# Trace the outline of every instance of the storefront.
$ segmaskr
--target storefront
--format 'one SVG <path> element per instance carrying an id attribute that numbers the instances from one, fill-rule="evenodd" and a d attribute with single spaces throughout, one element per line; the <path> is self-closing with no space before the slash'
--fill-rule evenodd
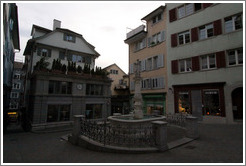
<path id="1" fill-rule="evenodd" d="M 173 86 L 174 90 L 175 111 L 176 113 L 181 112 L 185 112 L 189 114 L 191 114 L 197 117 L 198 117 L 201 121 L 204 115 L 209 116 L 216 116 L 225 117 L 225 105 L 224 92 L 224 88 L 225 82 L 220 82 L 222 83 L 211 83 L 203 84 L 181 85 L 175 85 Z"/>
<path id="2" fill-rule="evenodd" d="M 150 115 L 153 114 L 161 115 L 165 115 L 166 112 L 165 107 L 165 103 L 166 99 L 165 94 L 161 93 L 163 94 L 143 94 L 143 98 L 144 106 L 143 111 L 144 109 L 144 114 Z"/>

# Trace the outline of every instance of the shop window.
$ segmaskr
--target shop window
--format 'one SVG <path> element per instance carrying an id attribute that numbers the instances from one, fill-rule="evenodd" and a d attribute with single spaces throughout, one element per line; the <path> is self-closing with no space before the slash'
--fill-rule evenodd
<path id="1" fill-rule="evenodd" d="M 155 103 L 151 104 L 147 104 L 147 115 L 163 115 L 164 109 L 163 105 L 162 104 L 158 104 Z"/>
<path id="2" fill-rule="evenodd" d="M 203 111 L 205 115 L 208 115 L 221 116 L 221 112 L 219 98 L 219 90 L 204 90 L 203 93 Z"/>
<path id="3" fill-rule="evenodd" d="M 103 85 L 89 84 L 87 84 L 86 87 L 86 95 L 103 95 Z"/>
<path id="4" fill-rule="evenodd" d="M 190 114 L 191 113 L 190 100 L 190 96 L 189 91 L 182 91 L 184 92 L 179 92 L 178 101 L 178 106 L 179 112 L 185 112 Z"/>
<path id="5" fill-rule="evenodd" d="M 52 122 L 65 121 L 69 121 L 70 117 L 70 105 L 48 105 L 47 118 L 47 122 Z"/>
<path id="6" fill-rule="evenodd" d="M 86 118 L 91 119 L 97 119 L 102 118 L 102 104 L 86 104 L 86 113 L 85 111 Z"/>
<path id="7" fill-rule="evenodd" d="M 240 49 L 230 50 L 227 52 L 228 56 L 228 65 L 230 66 L 239 65 L 243 64 L 243 50 L 242 48 L 238 48 Z"/>

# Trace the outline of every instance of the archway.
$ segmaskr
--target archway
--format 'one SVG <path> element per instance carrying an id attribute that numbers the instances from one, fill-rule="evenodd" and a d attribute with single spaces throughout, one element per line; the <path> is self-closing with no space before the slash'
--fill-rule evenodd
<path id="1" fill-rule="evenodd" d="M 241 88 L 237 88 L 233 90 L 231 95 L 232 99 L 233 110 L 233 114 L 234 120 L 241 119 L 243 119 L 243 87 L 239 87 Z"/>

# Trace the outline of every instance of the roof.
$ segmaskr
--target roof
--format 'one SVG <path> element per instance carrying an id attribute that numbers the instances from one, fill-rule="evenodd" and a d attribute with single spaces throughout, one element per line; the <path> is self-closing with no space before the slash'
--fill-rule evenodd
<path id="1" fill-rule="evenodd" d="M 38 29 L 47 33 L 51 32 L 53 31 L 39 26 L 38 25 L 34 25 L 33 23 L 33 25 L 31 33 L 32 36 L 34 28 Z"/>
<path id="2" fill-rule="evenodd" d="M 124 74 L 124 75 L 128 75 L 115 63 L 113 64 L 112 64 L 104 68 L 106 70 L 111 67 L 114 66 L 118 67 Z"/>
<path id="3" fill-rule="evenodd" d="M 163 12 L 166 7 L 167 6 L 161 6 L 159 7 L 147 15 L 140 20 L 146 20 L 147 21 L 151 19 L 153 19 L 151 18 L 158 14 L 162 12 Z"/>

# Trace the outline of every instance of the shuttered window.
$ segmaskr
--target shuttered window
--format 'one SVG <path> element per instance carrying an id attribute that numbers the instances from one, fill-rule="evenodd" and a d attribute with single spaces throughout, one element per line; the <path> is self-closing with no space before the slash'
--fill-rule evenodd
<path id="1" fill-rule="evenodd" d="M 172 67 L 172 73 L 174 74 L 178 73 L 179 69 L 178 68 L 178 60 L 174 60 L 171 62 L 172 64 L 171 63 Z"/>
<path id="2" fill-rule="evenodd" d="M 200 67 L 199 56 L 194 56 L 196 57 L 192 57 L 192 71 L 199 71 L 200 69 Z"/>
<path id="3" fill-rule="evenodd" d="M 216 22 L 215 20 L 213 24 L 214 28 L 214 35 L 216 36 L 222 34 L 222 27 L 221 20 L 216 20 Z"/>
<path id="4" fill-rule="evenodd" d="M 194 42 L 198 40 L 198 28 L 196 27 L 194 28 L 192 28 L 191 31 L 191 41 Z"/>
<path id="5" fill-rule="evenodd" d="M 176 12 L 176 8 L 175 8 L 169 11 L 169 22 L 173 22 L 173 21 L 177 20 Z"/>
<path id="6" fill-rule="evenodd" d="M 177 34 L 172 34 L 171 37 L 171 45 L 172 47 L 176 47 L 177 45 Z"/>
<path id="7" fill-rule="evenodd" d="M 226 67 L 225 52 L 226 51 L 221 51 L 216 53 L 216 58 L 217 68 L 221 68 Z"/>

